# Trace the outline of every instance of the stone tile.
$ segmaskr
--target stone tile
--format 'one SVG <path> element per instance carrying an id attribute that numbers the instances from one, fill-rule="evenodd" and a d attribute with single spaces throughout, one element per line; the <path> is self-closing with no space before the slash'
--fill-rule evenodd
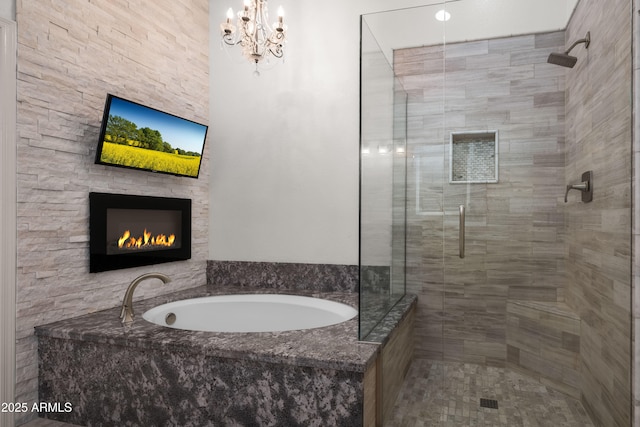
<path id="1" fill-rule="evenodd" d="M 416 177 L 416 191 L 409 191 L 409 205 L 426 206 L 427 199 L 432 212 L 444 209 L 442 224 L 426 220 L 425 216 L 408 213 L 409 224 L 424 231 L 408 237 L 408 262 L 416 264 L 428 258 L 430 263 L 408 273 L 419 297 L 417 332 L 425 339 L 417 343 L 416 355 L 488 363 L 487 357 L 473 353 L 471 342 L 483 334 L 513 340 L 513 346 L 507 346 L 503 358 L 522 362 L 527 358 L 517 350 L 530 351 L 536 358 L 543 356 L 568 364 L 564 368 L 547 374 L 558 375 L 558 380 L 543 378 L 550 386 L 582 388 L 587 410 L 603 425 L 629 425 L 629 399 L 613 397 L 618 393 L 630 396 L 631 346 L 631 306 L 639 306 L 640 297 L 631 298 L 631 246 L 629 236 L 631 224 L 631 158 L 632 117 L 631 104 L 631 24 L 628 0 L 613 0 L 605 4 L 594 0 L 580 0 L 566 31 L 490 40 L 486 46 L 481 41 L 447 46 L 446 57 L 455 59 L 457 66 L 446 69 L 445 114 L 428 123 L 424 113 L 442 108 L 442 85 L 409 88 L 418 91 L 421 102 L 409 107 L 409 118 L 420 117 L 420 126 L 409 130 L 427 137 L 420 138 L 421 152 L 444 158 L 409 166 L 409 174 Z M 448 177 L 448 135 L 451 131 L 499 130 L 499 184 L 484 186 L 487 192 L 465 195 L 465 188 L 448 186 L 440 177 Z M 509 300 L 519 299 L 541 302 L 565 301 L 577 315 L 564 317 L 541 306 L 537 317 L 520 316 L 494 328 L 482 322 L 472 323 L 490 310 L 484 301 L 495 293 L 496 287 L 506 287 Z M 454 205 L 481 198 L 488 214 L 467 230 L 468 257 L 463 260 L 457 258 L 457 228 Z M 546 63 L 550 51 L 564 51 L 573 41 L 583 37 L 587 30 L 599 36 L 588 50 L 577 46 L 578 64 L 570 70 Z M 584 170 L 594 170 L 596 197 L 591 204 L 581 204 L 578 194 L 570 194 L 568 204 L 564 204 L 564 185 L 578 180 Z M 579 351 L 583 358 L 579 370 L 571 370 L 571 361 Z M 440 327 L 457 335 L 438 337 L 436 330 Z M 531 365 L 545 369 L 544 357 Z M 412 50 L 426 56 L 430 47 Z M 511 62 L 506 67 L 502 58 L 508 53 Z M 436 258 L 443 253 L 445 269 Z M 447 289 L 443 296 L 431 291 Z M 502 66 L 491 68 L 492 61 Z"/>
<path id="2" fill-rule="evenodd" d="M 594 426 L 579 400 L 570 397 L 519 373 L 507 369 L 469 364 L 431 361 L 423 359 L 415 359 L 406 378 L 390 417 L 385 422 L 385 427 L 426 426 L 461 426 L 514 427 L 518 426 L 537 427 L 589 427 Z M 480 407 L 480 398 L 497 400 L 498 409 Z"/>
<path id="3" fill-rule="evenodd" d="M 413 84 L 423 76 L 397 74 L 402 81 L 407 80 L 410 99 L 414 91 L 419 101 L 409 106 L 409 121 L 416 117 L 422 127 L 413 128 L 408 132 L 430 135 L 433 129 L 439 129 L 437 138 L 423 140 L 414 148 L 421 156 L 418 162 L 409 165 L 409 175 L 419 177 L 409 195 L 418 194 L 420 199 L 410 203 L 422 206 L 437 211 L 443 209 L 445 247 L 441 247 L 443 236 L 430 231 L 441 229 L 443 225 L 426 219 L 431 217 L 408 215 L 409 224 L 422 232 L 410 233 L 408 239 L 408 263 L 421 264 L 421 268 L 409 272 L 408 281 L 417 285 L 413 291 L 420 296 L 416 333 L 425 338 L 416 343 L 416 353 L 423 355 L 441 354 L 444 347 L 446 360 L 478 361 L 482 363 L 504 364 L 506 359 L 506 297 L 513 297 L 554 301 L 561 295 L 563 263 L 558 257 L 564 254 L 563 215 L 553 217 L 564 190 L 564 155 L 559 143 L 564 139 L 564 74 L 545 64 L 549 49 L 560 50 L 564 44 L 564 32 L 541 35 L 529 35 L 446 46 L 445 115 L 430 122 L 425 117 L 442 110 L 442 82 L 434 86 Z M 442 176 L 448 173 L 448 143 L 450 131 L 494 130 L 499 131 L 499 184 L 445 185 L 444 206 L 442 202 Z M 462 261 L 458 258 L 457 217 L 454 213 L 460 203 L 468 203 L 467 234 L 467 257 Z M 401 59 L 411 62 L 413 58 L 439 57 L 441 47 L 410 48 Z M 443 340 L 437 337 L 438 325 L 430 311 L 446 309 L 443 327 L 454 335 Z M 425 282 L 425 277 L 442 277 L 442 264 L 437 258 L 444 251 L 447 268 L 444 273 L 447 283 L 444 288 L 441 281 Z M 474 351 L 472 342 L 487 343 L 498 346 Z M 433 293 L 436 289 L 446 289 L 444 302 Z M 446 346 L 432 347 L 445 341 Z M 395 61 L 402 68 L 398 54 Z M 536 171 L 542 167 L 546 170 L 541 174 Z M 501 314 L 499 321 L 494 314 Z"/>
<path id="4" fill-rule="evenodd" d="M 106 93 L 114 93 L 202 123 L 209 121 L 208 1 L 196 1 L 187 3 L 165 1 L 143 4 L 115 1 L 98 3 L 44 0 L 39 2 L 17 2 L 16 7 L 18 38 L 17 126 L 18 178 L 18 238 L 17 307 L 18 346 L 16 401 L 37 402 L 37 350 L 33 333 L 34 326 L 118 305 L 128 283 L 142 272 L 130 269 L 91 275 L 88 270 L 88 191 L 146 194 L 168 197 L 186 197 L 194 199 L 193 228 L 192 260 L 161 265 L 157 269 L 174 279 L 170 287 L 140 287 L 139 297 L 156 295 L 205 284 L 205 262 L 209 254 L 207 236 L 209 213 L 209 147 L 205 152 L 199 180 L 190 180 L 94 165 L 92 158 L 98 135 Z M 189 32 L 176 25 L 176 17 L 189 24 Z M 16 416 L 19 424 L 34 416 Z"/>

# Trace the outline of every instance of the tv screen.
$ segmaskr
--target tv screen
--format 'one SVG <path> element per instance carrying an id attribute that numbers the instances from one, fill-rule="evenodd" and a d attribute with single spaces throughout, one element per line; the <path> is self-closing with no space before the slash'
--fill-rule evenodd
<path id="1" fill-rule="evenodd" d="M 95 163 L 189 177 L 198 178 L 208 126 L 201 124 L 109 94 L 108 93 L 104 110 Z"/>

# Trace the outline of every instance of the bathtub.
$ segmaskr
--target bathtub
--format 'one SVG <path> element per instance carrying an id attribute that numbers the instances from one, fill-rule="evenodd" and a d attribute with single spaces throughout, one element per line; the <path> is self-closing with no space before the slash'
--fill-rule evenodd
<path id="1" fill-rule="evenodd" d="M 138 317 L 131 324 L 123 325 L 119 318 L 121 306 L 36 327 L 39 353 L 39 401 L 70 402 L 74 411 L 41 414 L 48 418 L 77 425 L 246 425 L 293 425 L 352 426 L 375 425 L 371 420 L 377 416 L 376 398 L 393 403 L 395 395 L 379 389 L 399 381 L 405 368 L 385 374 L 387 363 L 381 363 L 387 353 L 392 361 L 402 359 L 396 355 L 411 354 L 404 345 L 397 347 L 399 332 L 386 336 L 382 344 L 358 341 L 357 294 L 348 292 L 287 289 L 287 295 L 307 297 L 315 303 L 322 301 L 336 302 L 353 308 L 353 318 L 336 324 L 310 329 L 255 333 L 208 332 L 179 329 L 144 320 L 143 314 L 178 301 L 197 301 L 214 296 L 227 297 L 233 294 L 272 295 L 271 291 L 256 287 L 204 286 L 133 302 Z M 389 324 L 393 330 L 403 329 L 415 310 L 416 301 L 414 296 L 399 310 L 407 312 Z M 177 311 L 176 324 L 184 316 Z M 377 381 L 378 376 L 394 380 Z"/>
<path id="2" fill-rule="evenodd" d="M 318 328 L 338 324 L 354 318 L 358 312 L 351 306 L 341 303 L 324 299 L 296 295 L 278 294 L 238 294 L 234 295 L 220 295 L 195 298 L 167 303 L 150 309 L 143 314 L 143 319 L 154 324 L 183 330 L 213 332 L 243 332 L 247 333 L 292 331 Z"/>

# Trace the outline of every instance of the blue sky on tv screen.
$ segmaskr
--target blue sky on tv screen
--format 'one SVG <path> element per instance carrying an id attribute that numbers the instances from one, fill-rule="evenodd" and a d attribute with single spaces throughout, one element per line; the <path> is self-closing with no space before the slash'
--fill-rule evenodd
<path id="1" fill-rule="evenodd" d="M 151 129 L 157 130 L 161 133 L 163 140 L 167 142 L 174 148 L 201 153 L 206 132 L 206 126 L 183 119 L 121 99 L 113 97 L 111 101 L 110 115 L 120 116 L 136 124 L 138 129 L 147 127 Z"/>

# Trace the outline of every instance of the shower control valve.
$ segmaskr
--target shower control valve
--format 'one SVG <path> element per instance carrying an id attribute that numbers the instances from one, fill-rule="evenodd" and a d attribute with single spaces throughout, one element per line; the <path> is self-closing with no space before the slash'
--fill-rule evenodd
<path id="1" fill-rule="evenodd" d="M 582 182 L 578 184 L 571 184 L 566 186 L 566 190 L 564 200 L 566 204 L 568 201 L 568 194 L 570 190 L 580 190 L 582 193 L 582 201 L 586 203 L 592 201 L 593 194 L 592 181 L 592 171 L 587 171 L 582 174 Z"/>

